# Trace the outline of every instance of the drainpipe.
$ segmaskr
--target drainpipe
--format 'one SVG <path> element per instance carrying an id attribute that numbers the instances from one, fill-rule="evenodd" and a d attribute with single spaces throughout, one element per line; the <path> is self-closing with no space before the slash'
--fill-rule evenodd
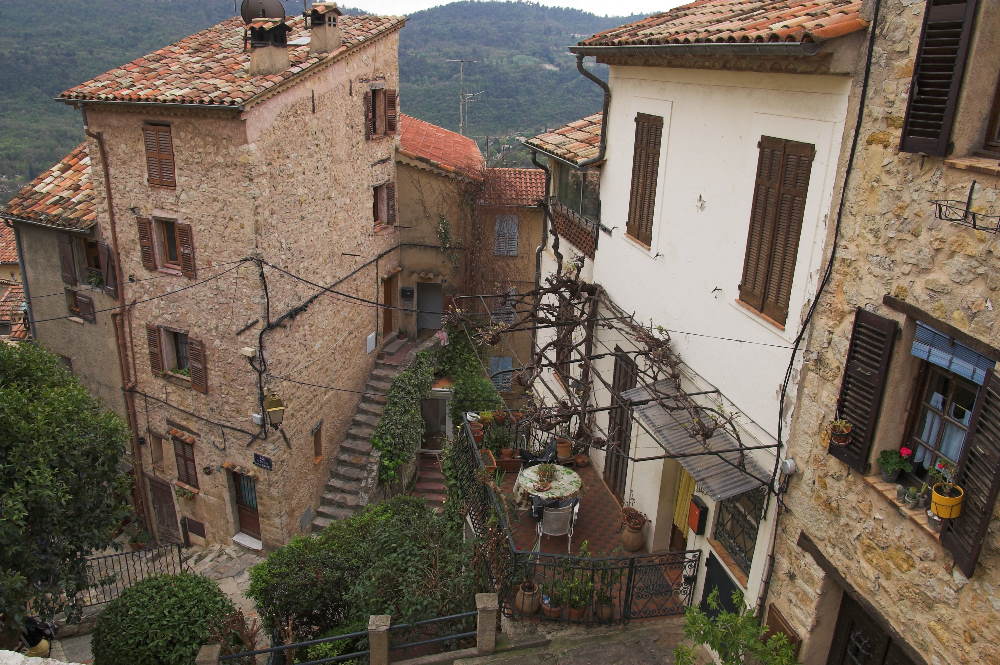
<path id="1" fill-rule="evenodd" d="M 126 305 L 125 286 L 121 264 L 114 201 L 111 183 L 108 155 L 102 132 L 92 132 L 89 128 L 86 107 L 81 109 L 86 135 L 96 141 L 98 145 L 103 175 L 114 261 L 118 311 L 111 314 L 112 318 L 122 383 L 121 387 L 126 409 L 126 416 L 131 433 L 133 474 L 135 486 L 133 500 L 147 530 L 151 532 L 149 512 L 146 508 L 145 493 L 145 482 L 143 474 L 141 449 L 139 445 L 140 435 L 133 391 L 137 385 L 131 372 L 128 358 L 132 337 L 131 322 Z"/>
<path id="2" fill-rule="evenodd" d="M 550 194 L 550 169 L 537 161 L 537 153 L 532 149 L 531 154 L 531 160 L 534 165 L 545 172 L 545 180 L 544 197 L 542 203 L 543 219 L 541 241 L 535 252 L 534 298 L 533 311 L 537 313 L 540 303 L 540 297 L 538 293 L 541 283 L 541 264 L 542 254 L 548 242 L 549 208 L 548 202 Z M 537 348 L 537 326 L 532 326 L 532 350 Z"/>
<path id="3" fill-rule="evenodd" d="M 582 75 L 600 86 L 603 92 L 602 120 L 600 141 L 597 155 L 578 164 L 577 168 L 581 169 L 604 160 L 607 146 L 607 135 L 608 117 L 611 98 L 611 91 L 608 83 L 595 75 L 583 66 L 584 53 L 577 53 L 577 69 Z M 597 222 L 594 229 L 594 239 L 595 254 L 599 238 L 601 223 Z"/>
<path id="4" fill-rule="evenodd" d="M 31 298 L 27 275 L 27 264 L 24 257 L 23 246 L 19 228 L 9 220 L 4 220 L 5 224 L 13 230 L 15 238 L 15 246 L 21 274 L 21 281 L 27 308 L 26 312 L 29 324 L 30 333 L 32 338 L 38 340 L 37 336 L 33 311 L 31 305 Z"/>

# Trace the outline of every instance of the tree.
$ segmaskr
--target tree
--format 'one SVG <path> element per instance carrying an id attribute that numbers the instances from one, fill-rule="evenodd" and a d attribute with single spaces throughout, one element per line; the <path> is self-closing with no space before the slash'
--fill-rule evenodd
<path id="1" fill-rule="evenodd" d="M 794 649 L 785 635 L 778 633 L 765 640 L 766 628 L 761 625 L 753 611 L 746 607 L 740 592 L 734 592 L 732 598 L 733 606 L 738 611 L 731 612 L 721 607 L 718 589 L 713 589 L 707 599 L 707 603 L 714 616 L 710 616 L 698 607 L 690 607 L 686 609 L 684 632 L 686 637 L 694 643 L 710 647 L 717 654 L 722 665 L 742 665 L 751 662 L 761 665 L 795 665 Z M 693 665 L 698 662 L 690 647 L 683 645 L 674 649 L 676 665 Z"/>
<path id="2" fill-rule="evenodd" d="M 86 555 L 109 545 L 116 527 L 127 513 L 128 477 L 121 471 L 128 429 L 118 416 L 108 411 L 82 387 L 56 356 L 31 344 L 0 345 L 0 541 L 0 606 L 4 613 L 0 630 L 19 631 L 30 601 L 32 613 L 47 618 L 62 610 L 75 611 L 74 599 L 86 585 Z"/>

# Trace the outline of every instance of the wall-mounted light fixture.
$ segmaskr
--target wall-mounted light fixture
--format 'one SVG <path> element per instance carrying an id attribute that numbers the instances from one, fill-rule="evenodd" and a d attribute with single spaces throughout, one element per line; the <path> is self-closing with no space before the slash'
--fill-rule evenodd
<path id="1" fill-rule="evenodd" d="M 282 423 L 285 410 L 285 404 L 278 395 L 271 393 L 265 397 L 264 404 L 265 410 L 267 417 L 267 421 L 274 429 L 278 429 Z"/>

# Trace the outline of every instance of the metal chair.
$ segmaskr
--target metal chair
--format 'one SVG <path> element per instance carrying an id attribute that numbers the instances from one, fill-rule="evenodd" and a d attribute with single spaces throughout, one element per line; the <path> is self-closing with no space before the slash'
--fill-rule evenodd
<path id="1" fill-rule="evenodd" d="M 559 508 L 545 508 L 541 520 L 537 525 L 537 538 L 535 546 L 536 551 L 540 550 L 542 536 L 567 536 L 567 552 L 570 552 L 573 531 L 575 520 L 579 507 L 579 502 L 575 501 L 570 505 Z"/>

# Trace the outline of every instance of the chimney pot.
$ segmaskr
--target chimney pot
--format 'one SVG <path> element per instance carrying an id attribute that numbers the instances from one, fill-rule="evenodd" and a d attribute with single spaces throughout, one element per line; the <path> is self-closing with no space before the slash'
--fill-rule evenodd
<path id="1" fill-rule="evenodd" d="M 332 52 L 341 46 L 343 41 L 341 30 L 338 24 L 342 13 L 335 2 L 319 2 L 313 4 L 310 19 L 311 34 L 310 43 L 310 53 L 314 55 Z"/>
<path id="2" fill-rule="evenodd" d="M 277 74 L 288 69 L 290 62 L 287 46 L 287 33 L 291 30 L 283 20 L 279 19 L 262 18 L 255 20 L 249 24 L 251 49 L 249 73 L 254 76 Z"/>

